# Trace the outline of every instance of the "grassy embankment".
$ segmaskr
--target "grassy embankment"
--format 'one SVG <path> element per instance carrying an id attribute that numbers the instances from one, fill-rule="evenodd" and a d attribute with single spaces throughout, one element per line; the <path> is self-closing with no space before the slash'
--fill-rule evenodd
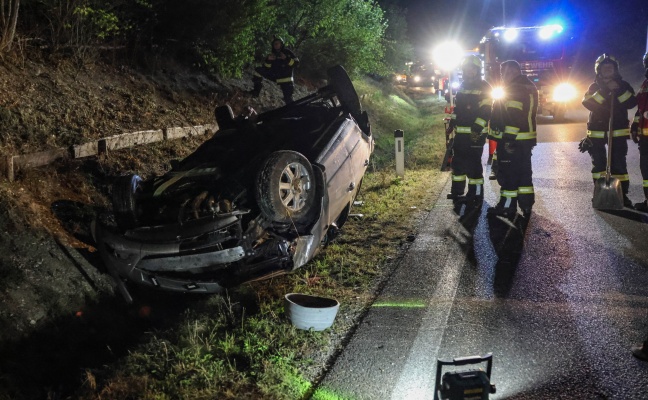
<path id="1" fill-rule="evenodd" d="M 299 399 L 308 394 L 317 399 L 339 398 L 331 393 L 313 392 L 312 385 L 328 358 L 338 350 L 344 338 L 371 302 L 380 283 L 390 271 L 389 259 L 393 258 L 412 229 L 415 214 L 429 205 L 431 182 L 447 178 L 438 171 L 444 148 L 442 119 L 443 103 L 430 97 L 414 101 L 398 89 L 380 86 L 372 81 L 355 81 L 364 108 L 368 110 L 376 142 L 376 149 L 358 199 L 364 203 L 351 211 L 364 215 L 347 223 L 340 238 L 307 265 L 293 274 L 247 285 L 229 296 L 215 296 L 199 303 L 184 315 L 183 322 L 173 329 L 154 332 L 118 364 L 104 370 L 86 371 L 87 378 L 79 395 L 85 398 L 145 398 L 149 399 L 204 398 L 260 398 Z M 332 328 L 322 332 L 301 331 L 293 328 L 283 313 L 283 296 L 291 291 L 336 298 L 341 302 L 341 309 Z M 396 128 L 405 130 L 406 172 L 403 180 L 395 176 L 393 132 Z M 240 298 L 253 298 L 253 306 L 241 306 Z"/>

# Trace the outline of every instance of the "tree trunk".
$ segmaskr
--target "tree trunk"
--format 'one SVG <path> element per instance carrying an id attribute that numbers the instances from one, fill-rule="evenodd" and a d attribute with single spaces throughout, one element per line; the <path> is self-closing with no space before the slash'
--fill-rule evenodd
<path id="1" fill-rule="evenodd" d="M 20 0 L 0 0 L 0 32 L 2 36 L 0 39 L 0 52 L 6 52 L 10 50 L 14 41 L 20 5 Z"/>

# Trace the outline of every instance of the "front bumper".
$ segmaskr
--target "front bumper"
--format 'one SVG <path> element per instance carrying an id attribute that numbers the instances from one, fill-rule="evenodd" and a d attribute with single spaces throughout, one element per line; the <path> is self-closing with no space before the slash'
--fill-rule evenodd
<path id="1" fill-rule="evenodd" d="M 102 260 L 108 271 L 115 280 L 121 293 L 129 303 L 133 301 L 123 283 L 124 279 L 133 283 L 169 291 L 199 293 L 221 293 L 224 289 L 218 279 L 204 277 L 209 276 L 230 264 L 245 259 L 246 253 L 242 246 L 238 246 L 216 250 L 210 240 L 203 240 L 193 247 L 184 246 L 181 234 L 174 237 L 174 230 L 167 228 L 153 229 L 144 235 L 127 235 L 118 234 L 96 221 L 92 225 L 93 234 Z M 239 221 L 237 215 L 226 219 L 204 221 L 183 229 L 183 233 L 200 236 L 216 231 L 226 229 Z M 141 237 L 153 238 L 158 240 L 145 240 Z M 193 278 L 192 274 L 203 278 Z"/>

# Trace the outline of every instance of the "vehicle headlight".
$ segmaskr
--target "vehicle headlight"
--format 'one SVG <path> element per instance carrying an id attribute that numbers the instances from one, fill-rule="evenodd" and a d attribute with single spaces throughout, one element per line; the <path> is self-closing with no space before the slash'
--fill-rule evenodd
<path id="1" fill-rule="evenodd" d="M 577 97 L 577 93 L 576 88 L 572 85 L 568 83 L 561 83 L 555 87 L 553 93 L 553 97 L 554 101 L 559 102 L 567 102 L 572 100 Z"/>
<path id="2" fill-rule="evenodd" d="M 417 75 L 415 77 L 414 75 L 414 80 L 415 82 L 419 82 L 421 79 L 421 77 Z"/>
<path id="3" fill-rule="evenodd" d="M 504 98 L 504 89 L 501 87 L 494 87 L 491 94 L 493 100 L 499 100 Z"/>

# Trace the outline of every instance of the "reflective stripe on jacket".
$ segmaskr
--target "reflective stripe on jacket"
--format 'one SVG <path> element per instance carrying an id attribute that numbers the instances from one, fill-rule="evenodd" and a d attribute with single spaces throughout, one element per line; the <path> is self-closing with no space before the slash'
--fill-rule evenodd
<path id="1" fill-rule="evenodd" d="M 266 59 L 263 65 L 266 69 L 270 70 L 277 83 L 293 82 L 293 69 L 299 64 L 299 60 L 295 54 L 290 50 L 285 47 L 278 51 L 286 56 L 286 59 L 282 59 L 275 53 L 276 58 L 274 60 Z"/>
<path id="2" fill-rule="evenodd" d="M 481 125 L 482 129 L 486 129 L 491 116 L 492 102 L 491 94 L 492 90 L 491 86 L 485 81 L 480 79 L 473 82 L 464 81 L 457 92 L 456 97 L 454 112 L 451 116 L 455 124 L 457 133 L 471 133 L 471 129 L 474 124 Z"/>
<path id="3" fill-rule="evenodd" d="M 506 141 L 523 140 L 531 140 L 534 144 L 537 139 L 537 126 L 536 121 L 538 105 L 538 91 L 534 84 L 524 74 L 517 77 L 504 88 L 505 98 L 499 100 L 494 103 L 491 121 L 491 130 L 497 131 L 491 134 L 492 138 Z"/>
<path id="4" fill-rule="evenodd" d="M 621 135 L 616 132 L 624 130 L 628 133 L 629 122 L 627 110 L 634 108 L 637 104 L 637 100 L 633 90 L 628 82 L 621 80 L 616 80 L 620 88 L 615 90 L 613 94 L 607 88 L 603 88 L 596 82 L 592 83 L 583 98 L 582 104 L 590 111 L 589 118 L 587 123 L 588 135 L 589 131 L 596 132 L 606 132 L 609 130 L 610 110 L 610 98 L 614 98 L 614 114 L 612 124 L 612 129 L 616 136 L 625 136 L 630 134 Z"/>

